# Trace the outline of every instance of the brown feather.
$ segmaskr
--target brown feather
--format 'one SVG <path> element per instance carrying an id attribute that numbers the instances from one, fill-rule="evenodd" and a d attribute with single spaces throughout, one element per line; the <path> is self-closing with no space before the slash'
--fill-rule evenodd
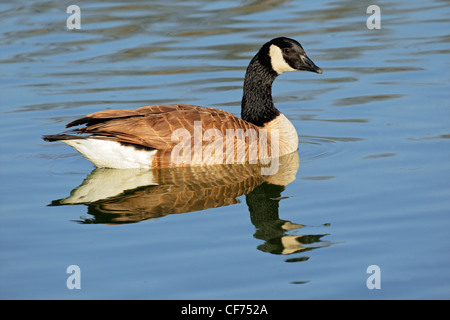
<path id="1" fill-rule="evenodd" d="M 235 138 L 234 153 L 227 152 L 226 145 L 227 130 L 240 130 L 244 133 L 251 132 L 255 133 L 254 141 L 258 141 L 261 127 L 254 125 L 239 118 L 228 112 L 222 110 L 183 104 L 176 105 L 152 105 L 137 109 L 111 110 L 100 111 L 69 123 L 67 127 L 84 124 L 86 126 L 73 130 L 74 133 L 90 134 L 96 138 L 111 140 L 139 147 L 159 150 L 153 158 L 152 167 L 157 168 L 174 166 L 174 159 L 172 159 L 172 150 L 181 141 L 173 138 L 173 133 L 178 129 L 186 129 L 191 138 L 191 164 L 241 163 L 256 159 L 249 154 L 250 146 L 250 138 L 239 139 Z M 194 139 L 195 135 L 194 126 L 198 120 L 201 124 L 201 155 L 205 154 L 206 148 L 210 157 L 198 157 Z M 270 142 L 270 131 L 265 144 L 257 143 L 256 150 L 257 159 L 260 158 L 259 147 L 266 148 L 267 157 L 271 157 Z M 205 134 L 209 129 L 217 130 L 218 136 L 210 136 L 212 141 L 208 142 L 203 141 Z M 219 152 L 215 158 L 216 143 L 222 151 L 222 158 Z M 244 152 L 238 153 L 241 147 Z"/>

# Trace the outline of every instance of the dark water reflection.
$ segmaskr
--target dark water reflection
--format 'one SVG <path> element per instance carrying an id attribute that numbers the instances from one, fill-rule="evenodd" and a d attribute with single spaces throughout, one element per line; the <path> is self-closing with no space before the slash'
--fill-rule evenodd
<path id="1" fill-rule="evenodd" d="M 298 152 L 280 158 L 280 167 L 274 175 L 261 175 L 261 166 L 245 164 L 209 166 L 203 167 L 183 167 L 166 169 L 136 170 L 94 169 L 80 186 L 76 187 L 67 198 L 52 201 L 50 206 L 71 205 L 87 205 L 87 213 L 92 216 L 75 221 L 84 224 L 107 224 L 112 225 L 134 223 L 162 217 L 171 214 L 185 213 L 232 205 L 240 202 L 238 197 L 245 195 L 251 222 L 257 229 L 253 236 L 265 242 L 257 247 L 262 251 L 274 254 L 290 254 L 326 246 L 331 243 L 320 239 L 327 234 L 302 235 L 290 233 L 305 226 L 304 225 L 279 218 L 279 202 L 284 199 L 282 193 L 288 184 L 295 180 L 299 165 Z"/>

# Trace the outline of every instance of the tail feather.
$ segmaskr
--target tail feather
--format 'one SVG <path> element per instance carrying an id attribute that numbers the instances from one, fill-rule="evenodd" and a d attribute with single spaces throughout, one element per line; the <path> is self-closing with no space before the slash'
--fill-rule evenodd
<path id="1" fill-rule="evenodd" d="M 82 139 L 87 137 L 81 136 L 78 135 L 78 136 L 66 134 L 55 134 L 51 135 L 46 135 L 42 136 L 43 141 L 52 142 L 66 140 L 78 139 Z"/>

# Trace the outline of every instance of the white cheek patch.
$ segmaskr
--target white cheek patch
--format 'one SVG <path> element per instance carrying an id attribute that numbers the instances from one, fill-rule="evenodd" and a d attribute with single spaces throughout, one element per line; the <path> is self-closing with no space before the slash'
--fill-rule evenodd
<path id="1" fill-rule="evenodd" d="M 272 44 L 269 49 L 269 53 L 273 70 L 279 74 L 279 75 L 285 72 L 292 71 L 297 71 L 289 65 L 285 60 L 282 53 L 281 49 L 277 46 Z"/>

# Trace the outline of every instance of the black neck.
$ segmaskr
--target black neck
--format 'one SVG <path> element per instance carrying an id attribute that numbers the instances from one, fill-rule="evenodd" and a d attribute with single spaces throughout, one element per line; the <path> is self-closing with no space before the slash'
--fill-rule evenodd
<path id="1" fill-rule="evenodd" d="M 269 68 L 264 65 L 270 65 L 270 61 L 266 61 L 262 64 L 258 54 L 251 61 L 246 73 L 244 83 L 244 91 L 241 106 L 241 115 L 242 119 L 256 125 L 261 126 L 277 117 L 281 113 L 275 108 L 272 97 L 272 84 L 278 74 L 270 68 Z"/>

